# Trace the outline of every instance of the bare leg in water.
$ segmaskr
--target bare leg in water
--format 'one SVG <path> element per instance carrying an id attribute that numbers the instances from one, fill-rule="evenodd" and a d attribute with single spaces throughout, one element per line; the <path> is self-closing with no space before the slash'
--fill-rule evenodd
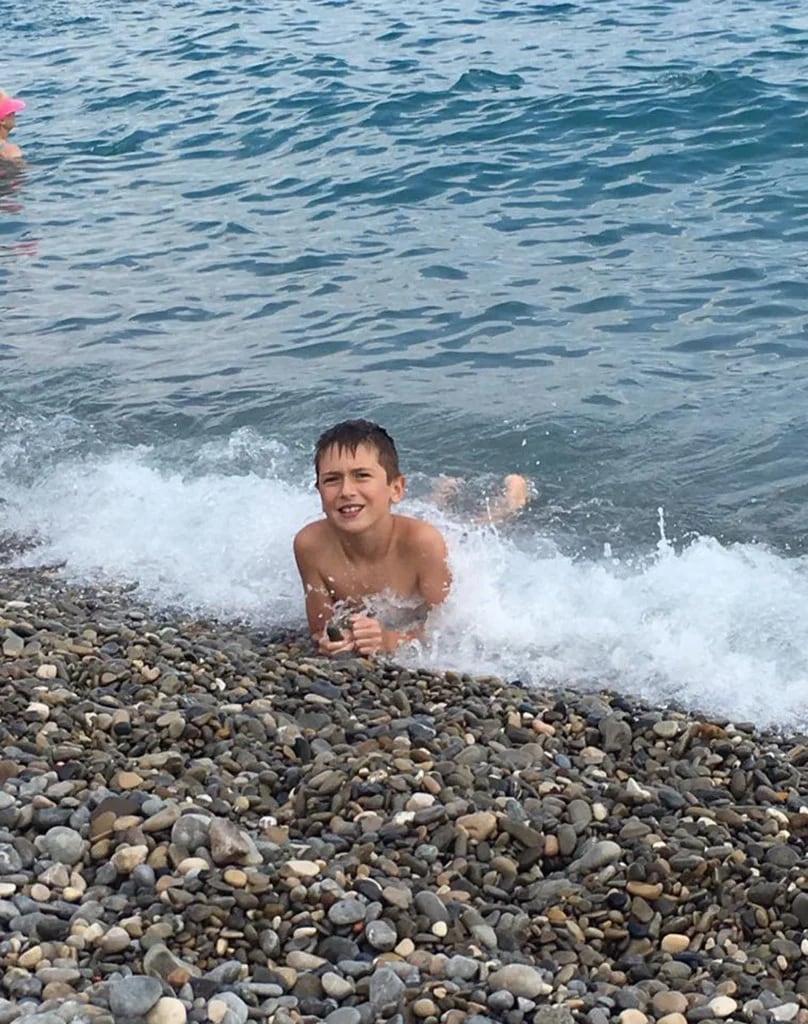
<path id="1" fill-rule="evenodd" d="M 472 516 L 471 521 L 476 524 L 496 524 L 504 522 L 516 516 L 529 502 L 531 495 L 531 486 L 526 478 L 519 474 L 509 474 L 504 478 L 501 492 L 488 506 L 484 512 Z M 441 477 L 433 491 L 433 500 L 443 509 L 454 501 L 461 485 L 461 479 L 454 477 Z"/>

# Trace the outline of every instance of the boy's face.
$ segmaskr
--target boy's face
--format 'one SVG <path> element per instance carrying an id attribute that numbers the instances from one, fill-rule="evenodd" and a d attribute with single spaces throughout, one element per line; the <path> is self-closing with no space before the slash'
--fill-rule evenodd
<path id="1" fill-rule="evenodd" d="M 317 482 L 323 510 L 329 521 L 339 529 L 355 533 L 362 532 L 389 515 L 391 506 L 402 499 L 405 488 L 404 476 L 398 476 L 388 483 L 386 471 L 379 461 L 377 449 L 370 445 L 360 443 L 353 454 L 348 448 L 341 448 L 335 445 L 323 452 L 320 459 Z"/>

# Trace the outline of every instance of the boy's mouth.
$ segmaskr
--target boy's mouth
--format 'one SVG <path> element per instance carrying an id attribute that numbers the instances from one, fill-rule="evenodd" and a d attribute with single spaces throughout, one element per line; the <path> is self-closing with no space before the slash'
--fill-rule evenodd
<path id="1" fill-rule="evenodd" d="M 360 513 L 364 506 L 356 504 L 341 506 L 338 510 L 342 516 L 350 518 L 354 517 Z"/>

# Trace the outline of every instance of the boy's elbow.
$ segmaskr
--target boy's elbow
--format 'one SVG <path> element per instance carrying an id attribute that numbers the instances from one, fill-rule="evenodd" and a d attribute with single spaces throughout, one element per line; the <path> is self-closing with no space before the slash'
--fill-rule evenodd
<path id="1" fill-rule="evenodd" d="M 429 608 L 434 608 L 443 604 L 449 596 L 451 589 L 451 578 L 450 576 L 440 581 L 436 581 L 434 585 L 424 588 L 422 592 L 422 597 Z"/>

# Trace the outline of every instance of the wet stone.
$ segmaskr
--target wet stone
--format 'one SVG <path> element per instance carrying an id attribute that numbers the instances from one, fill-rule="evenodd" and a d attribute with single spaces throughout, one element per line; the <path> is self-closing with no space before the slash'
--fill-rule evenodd
<path id="1" fill-rule="evenodd" d="M 329 921 L 337 925 L 351 925 L 364 920 L 366 915 L 366 905 L 357 899 L 346 898 L 337 902 L 331 906 L 328 912 Z"/>
<path id="2" fill-rule="evenodd" d="M 370 979 L 369 994 L 370 1004 L 376 1014 L 389 1016 L 398 1010 L 405 990 L 405 984 L 390 967 L 381 967 L 374 972 Z"/>
<path id="3" fill-rule="evenodd" d="M 808 991 L 808 877 L 802 870 L 802 836 L 808 828 L 808 741 L 678 711 L 654 709 L 605 689 L 585 694 L 398 666 L 390 659 L 321 659 L 299 635 L 268 639 L 264 629 L 243 624 L 171 621 L 110 590 L 84 593 L 38 571 L 11 569 L 0 586 L 0 637 L 10 629 L 24 640 L 22 651 L 0 659 L 0 1020 L 20 1016 L 45 1024 L 64 1007 L 83 1024 L 241 1024 L 261 1018 L 282 1024 L 325 1019 L 334 1024 L 421 1021 L 431 1024 L 633 1024 L 697 1024 L 698 1020 L 800 1021 Z M 25 586 L 19 610 L 14 602 L 8 579 Z"/>
<path id="4" fill-rule="evenodd" d="M 536 968 L 529 965 L 519 964 L 511 964 L 494 971 L 488 978 L 489 984 L 496 989 L 502 989 L 515 996 L 520 996 L 531 999 L 548 994 L 553 989 L 545 982 L 542 972 Z"/>
<path id="5" fill-rule="evenodd" d="M 415 909 L 420 913 L 425 915 L 433 923 L 437 921 L 446 922 L 450 920 L 448 911 L 445 904 L 439 897 L 429 890 L 423 890 L 416 894 L 414 902 Z"/>
<path id="6" fill-rule="evenodd" d="M 202 815 L 189 813 L 183 815 L 175 821 L 171 831 L 171 842 L 176 846 L 186 850 L 192 854 L 201 849 L 209 848 L 210 818 Z"/>
<path id="7" fill-rule="evenodd" d="M 13 874 L 21 870 L 22 866 L 22 860 L 18 852 L 12 844 L 0 842 L 0 876 Z"/>
<path id="8" fill-rule="evenodd" d="M 390 951 L 395 947 L 398 937 L 395 928 L 388 922 L 384 920 L 376 920 L 368 923 L 365 932 L 368 941 L 373 948 L 380 951 Z"/>
<path id="9" fill-rule="evenodd" d="M 231 992 L 222 992 L 214 997 L 208 1002 L 207 1011 L 209 1020 L 215 1024 L 246 1024 L 249 1014 L 249 1008 L 239 996 Z"/>
<path id="10" fill-rule="evenodd" d="M 326 1024 L 363 1024 L 363 1018 L 360 1010 L 354 1007 L 340 1007 L 330 1012 L 324 1019 Z"/>
<path id="11" fill-rule="evenodd" d="M 316 947 L 318 956 L 332 963 L 338 963 L 345 960 L 352 960 L 358 957 L 360 950 L 359 944 L 350 938 L 337 935 L 325 937 Z"/>
<path id="12" fill-rule="evenodd" d="M 144 1016 L 151 1010 L 163 994 L 162 984 L 158 979 L 150 977 L 134 976 L 110 982 L 108 990 L 109 1005 L 112 1012 L 117 1018 L 124 1018 Z"/>

